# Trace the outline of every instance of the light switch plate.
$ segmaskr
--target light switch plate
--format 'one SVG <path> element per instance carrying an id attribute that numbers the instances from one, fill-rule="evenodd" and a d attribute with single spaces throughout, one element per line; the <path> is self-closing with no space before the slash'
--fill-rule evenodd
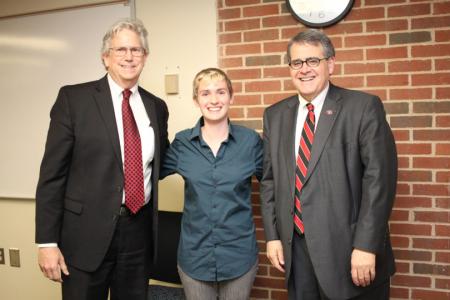
<path id="1" fill-rule="evenodd" d="M 9 250 L 10 262 L 10 266 L 15 267 L 20 267 L 20 250 L 16 248 L 10 248 Z"/>

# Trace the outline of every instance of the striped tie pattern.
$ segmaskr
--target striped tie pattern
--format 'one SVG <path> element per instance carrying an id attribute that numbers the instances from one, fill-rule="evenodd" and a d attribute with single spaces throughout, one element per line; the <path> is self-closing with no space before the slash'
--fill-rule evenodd
<path id="1" fill-rule="evenodd" d="M 141 141 L 137 125 L 130 106 L 129 99 L 131 94 L 130 90 L 127 89 L 123 91 L 122 111 L 124 138 L 124 162 L 125 184 L 125 204 L 130 210 L 134 214 L 143 206 L 145 197 L 144 194 L 143 166 L 142 158 Z"/>
<path id="2" fill-rule="evenodd" d="M 296 161 L 295 182 L 295 194 L 294 223 L 294 227 L 296 231 L 300 234 L 304 234 L 304 226 L 302 218 L 302 208 L 300 198 L 300 194 L 306 177 L 307 171 L 308 166 L 311 154 L 311 150 L 314 139 L 315 118 L 314 111 L 314 107 L 310 102 L 306 106 L 308 110 L 308 114 L 306 118 L 301 136 L 299 148 L 297 157 Z"/>

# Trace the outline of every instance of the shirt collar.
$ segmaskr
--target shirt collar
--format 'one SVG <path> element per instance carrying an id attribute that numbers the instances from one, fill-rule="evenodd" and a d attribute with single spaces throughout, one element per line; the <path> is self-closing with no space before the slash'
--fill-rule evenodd
<path id="1" fill-rule="evenodd" d="M 317 106 L 323 104 L 323 103 L 328 92 L 330 86 L 329 82 L 328 82 L 325 88 L 310 102 L 306 100 L 299 94 L 298 93 L 298 97 L 300 104 L 300 108 L 304 108 L 308 103 L 312 103 L 314 106 L 315 107 L 319 107 Z"/>
<path id="2" fill-rule="evenodd" d="M 193 129 L 192 127 L 191 135 L 190 136 L 190 140 L 197 139 L 195 138 L 200 138 L 201 132 L 201 128 L 204 124 L 204 120 L 203 117 L 200 117 L 200 118 Z M 229 131 L 228 132 L 228 138 L 223 142 L 228 142 L 228 139 L 231 138 L 235 139 L 234 135 L 233 134 L 233 129 L 234 125 L 228 120 Z"/>
<path id="3" fill-rule="evenodd" d="M 122 97 L 122 93 L 124 89 L 117 84 L 110 75 L 109 73 L 107 76 L 107 77 L 109 85 L 112 95 L 117 95 L 121 97 Z M 136 91 L 137 93 L 138 85 L 139 84 L 135 84 L 130 90 L 132 92 L 132 96 Z"/>

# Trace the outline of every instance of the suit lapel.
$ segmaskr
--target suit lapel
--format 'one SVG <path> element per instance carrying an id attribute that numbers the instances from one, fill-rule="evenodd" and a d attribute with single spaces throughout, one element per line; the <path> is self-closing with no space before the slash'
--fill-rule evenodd
<path id="1" fill-rule="evenodd" d="M 311 158 L 308 167 L 305 183 L 307 182 L 318 162 L 335 121 L 339 114 L 341 106 L 340 101 L 340 96 L 337 92 L 334 86 L 330 84 L 330 88 L 324 102 L 321 112 L 319 120 L 315 133 L 313 147 L 312 145 Z"/>
<path id="2" fill-rule="evenodd" d="M 296 118 L 299 105 L 298 96 L 293 96 L 288 100 L 287 105 L 285 112 L 281 116 L 281 135 L 280 142 L 281 140 L 280 152 L 282 148 L 284 152 L 285 168 L 287 175 L 288 181 L 290 185 L 290 189 L 294 194 L 295 170 L 295 157 L 296 155 L 294 150 L 295 146 L 295 140 Z"/>
<path id="3" fill-rule="evenodd" d="M 99 109 L 100 114 L 107 129 L 108 134 L 118 163 L 123 171 L 122 164 L 122 160 L 121 155 L 120 144 L 114 110 L 109 85 L 106 76 L 98 81 L 98 85 L 94 97 Z"/>

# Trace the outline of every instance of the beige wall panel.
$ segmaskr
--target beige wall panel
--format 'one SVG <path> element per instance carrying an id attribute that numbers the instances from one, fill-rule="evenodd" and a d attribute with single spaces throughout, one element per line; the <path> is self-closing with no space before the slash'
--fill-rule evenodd
<path id="1" fill-rule="evenodd" d="M 200 115 L 198 108 L 194 104 L 192 98 L 192 81 L 196 73 L 205 67 L 217 67 L 217 22 L 216 1 L 206 0 L 186 1 L 182 0 L 160 1 L 136 0 L 136 16 L 143 21 L 149 32 L 149 41 L 150 53 L 141 78 L 140 84 L 153 93 L 164 99 L 168 105 L 170 114 L 169 121 L 169 134 L 171 141 L 176 132 L 194 126 Z M 183 206 L 183 181 L 177 174 L 167 178 L 160 183 L 160 210 L 181 211 Z M 179 74 L 179 95 L 166 95 L 164 89 L 165 74 Z"/>

